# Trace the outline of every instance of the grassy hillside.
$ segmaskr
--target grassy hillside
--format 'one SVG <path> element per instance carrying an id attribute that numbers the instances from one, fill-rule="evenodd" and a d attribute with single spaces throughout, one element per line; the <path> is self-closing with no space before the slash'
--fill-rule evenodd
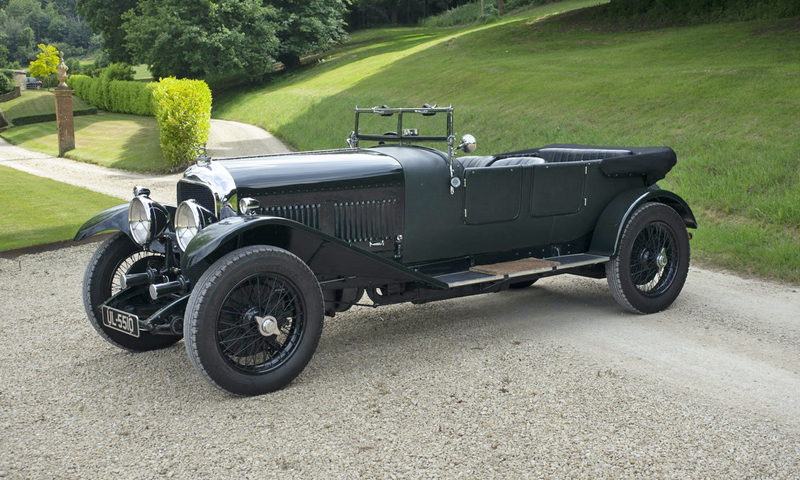
<path id="1" fill-rule="evenodd" d="M 800 126 L 800 19 L 758 21 L 636 32 L 591 32 L 563 26 L 557 17 L 541 23 L 539 17 L 596 3 L 572 1 L 542 7 L 490 25 L 465 29 L 432 30 L 420 28 L 388 29 L 357 33 L 351 42 L 315 66 L 261 88 L 218 95 L 213 115 L 260 125 L 302 150 L 342 146 L 351 129 L 352 106 L 444 104 L 456 105 L 456 131 L 477 136 L 480 155 L 559 142 L 605 145 L 670 145 L 678 152 L 679 164 L 662 184 L 686 198 L 699 215 L 701 226 L 693 242 L 695 260 L 796 282 L 800 280 L 800 147 L 797 137 Z"/>

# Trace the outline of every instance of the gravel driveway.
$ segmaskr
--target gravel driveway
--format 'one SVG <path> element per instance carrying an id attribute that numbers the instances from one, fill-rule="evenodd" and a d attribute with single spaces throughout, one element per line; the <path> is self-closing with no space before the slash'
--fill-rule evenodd
<path id="1" fill-rule="evenodd" d="M 617 477 L 800 478 L 800 331 L 797 318 L 800 296 L 796 289 L 692 268 L 684 293 L 668 311 L 649 316 L 626 315 L 616 306 L 604 282 L 565 276 L 542 280 L 530 289 L 452 300 L 427 305 L 359 308 L 327 320 L 318 351 L 303 374 L 285 390 L 256 398 L 232 398 L 209 386 L 190 365 L 182 344 L 157 352 L 129 354 L 109 346 L 92 330 L 82 309 L 80 287 L 84 268 L 96 243 L 0 261 L 0 476 L 15 478 L 264 478 L 276 475 L 299 478 L 414 477 Z"/>
<path id="2" fill-rule="evenodd" d="M 0 478 L 263 478 L 275 475 L 298 478 L 607 477 L 800 478 L 800 294 L 797 289 L 693 268 L 683 294 L 668 311 L 646 317 L 624 314 L 610 296 L 605 282 L 566 276 L 544 279 L 530 289 L 452 300 L 421 306 L 399 305 L 374 309 L 359 307 L 327 320 L 317 353 L 301 376 L 285 390 L 256 398 L 232 398 L 211 387 L 193 369 L 181 343 L 165 350 L 140 354 L 125 353 L 103 342 L 86 321 L 80 289 L 84 269 L 97 243 L 0 260 Z M 0 162 L 128 199 L 134 183 L 150 186 L 157 201 L 173 201 L 176 177 L 142 177 L 60 159 L 41 158 L 0 141 Z M 224 125 L 214 156 L 238 155 L 230 149 L 258 133 Z"/>

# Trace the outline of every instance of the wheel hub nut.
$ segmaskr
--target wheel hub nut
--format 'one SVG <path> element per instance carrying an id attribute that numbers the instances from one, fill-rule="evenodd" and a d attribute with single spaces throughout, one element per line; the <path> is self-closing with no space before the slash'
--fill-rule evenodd
<path id="1" fill-rule="evenodd" d="M 277 320 L 274 316 L 268 315 L 269 316 L 262 317 L 256 316 L 255 320 L 258 325 L 259 331 L 261 335 L 266 336 L 276 336 L 280 333 Z"/>
<path id="2" fill-rule="evenodd" d="M 667 264 L 667 255 L 665 249 L 662 249 L 659 253 L 656 260 L 659 269 L 663 269 Z"/>

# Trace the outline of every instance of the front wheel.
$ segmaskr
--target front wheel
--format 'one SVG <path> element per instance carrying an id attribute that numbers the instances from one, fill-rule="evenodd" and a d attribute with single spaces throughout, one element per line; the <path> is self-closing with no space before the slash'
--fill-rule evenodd
<path id="1" fill-rule="evenodd" d="M 644 314 L 662 311 L 671 305 L 680 293 L 687 277 L 690 254 L 689 239 L 684 222 L 677 212 L 668 206 L 658 203 L 646 203 L 635 210 L 628 221 L 623 232 L 618 256 L 606 263 L 607 278 L 612 295 L 622 307 L 634 313 Z"/>
<path id="2" fill-rule="evenodd" d="M 214 263 L 200 278 L 190 297 L 186 311 L 184 327 L 185 344 L 191 361 L 202 375 L 215 386 L 226 392 L 241 396 L 258 395 L 281 389 L 298 376 L 310 360 L 317 346 L 323 326 L 324 304 L 320 287 L 312 271 L 295 255 L 283 249 L 267 246 L 251 246 L 234 251 Z"/>
<path id="3" fill-rule="evenodd" d="M 180 336 L 155 336 L 147 332 L 141 332 L 138 338 L 113 329 L 103 324 L 100 306 L 113 295 L 120 291 L 119 278 L 120 274 L 142 273 L 149 267 L 160 267 L 164 260 L 162 255 L 144 250 L 136 244 L 124 233 L 118 232 L 104 241 L 91 258 L 84 276 L 83 289 L 83 300 L 86 313 L 91 325 L 108 342 L 120 348 L 134 352 L 139 352 L 165 348 L 180 340 Z M 136 314 L 135 305 L 128 309 Z"/>

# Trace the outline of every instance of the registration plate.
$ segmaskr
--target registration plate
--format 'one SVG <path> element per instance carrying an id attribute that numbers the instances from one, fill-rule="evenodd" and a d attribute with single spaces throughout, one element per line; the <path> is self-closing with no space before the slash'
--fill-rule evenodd
<path id="1" fill-rule="evenodd" d="M 119 310 L 106 306 L 102 306 L 103 325 L 110 328 L 138 338 L 140 335 L 138 320 L 138 316 Z"/>

